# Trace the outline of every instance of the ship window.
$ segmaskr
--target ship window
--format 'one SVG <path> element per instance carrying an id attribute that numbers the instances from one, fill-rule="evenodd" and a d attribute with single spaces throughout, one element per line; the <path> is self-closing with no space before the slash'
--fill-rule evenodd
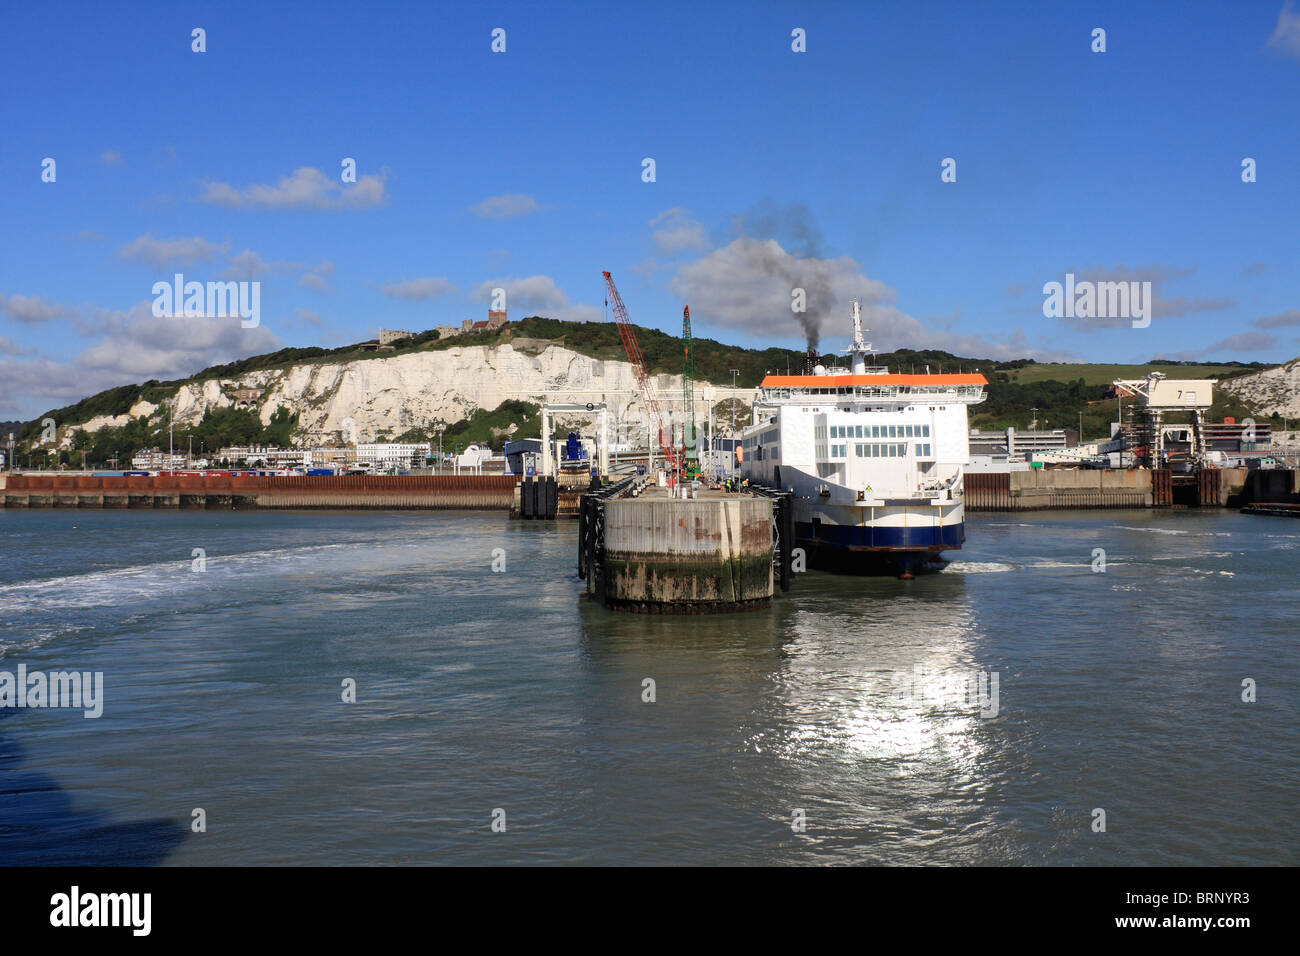
<path id="1" fill-rule="evenodd" d="M 930 437 L 930 426 L 927 424 L 922 426 L 922 437 Z"/>
<path id="2" fill-rule="evenodd" d="M 855 437 L 860 438 L 864 437 L 863 432 L 863 425 L 856 425 L 856 433 Z"/>
<path id="3" fill-rule="evenodd" d="M 871 426 L 871 437 L 876 438 L 880 438 L 880 426 Z"/>
<path id="4" fill-rule="evenodd" d="M 888 428 L 888 437 L 896 437 L 896 426 L 890 425 Z"/>
<path id="5" fill-rule="evenodd" d="M 904 437 L 913 437 L 913 426 L 907 425 L 905 428 L 906 433 Z"/>

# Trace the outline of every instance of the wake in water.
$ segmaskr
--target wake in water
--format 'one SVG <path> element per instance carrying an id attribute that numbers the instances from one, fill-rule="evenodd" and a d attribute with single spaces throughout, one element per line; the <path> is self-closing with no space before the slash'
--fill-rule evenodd
<path id="1" fill-rule="evenodd" d="M 1008 572 L 1015 569 L 1014 565 L 996 562 L 952 561 L 945 566 L 945 573 L 971 574 Z"/>

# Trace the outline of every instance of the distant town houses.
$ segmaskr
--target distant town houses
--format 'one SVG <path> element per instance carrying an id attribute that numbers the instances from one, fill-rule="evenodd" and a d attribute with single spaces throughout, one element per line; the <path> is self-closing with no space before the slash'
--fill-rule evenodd
<path id="1" fill-rule="evenodd" d="M 378 471 L 401 471 L 425 467 L 433 453 L 430 443 L 379 442 L 359 444 L 355 446 L 320 446 L 304 448 L 283 448 L 271 445 L 227 446 L 220 449 L 215 456 L 217 460 L 249 467 L 264 467 L 276 469 L 301 468 L 349 468 L 359 465 Z M 176 456 L 182 460 L 176 467 L 183 467 L 183 456 Z"/>

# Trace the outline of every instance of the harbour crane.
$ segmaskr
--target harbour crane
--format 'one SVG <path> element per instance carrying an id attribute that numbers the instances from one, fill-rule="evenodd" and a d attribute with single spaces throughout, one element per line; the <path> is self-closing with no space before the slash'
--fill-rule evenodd
<path id="1" fill-rule="evenodd" d="M 683 375 L 683 427 L 682 431 L 683 457 L 689 474 L 698 471 L 693 393 L 694 367 L 693 345 L 689 306 L 685 305 L 683 311 L 683 331 L 682 335 L 684 350 Z"/>
<path id="2" fill-rule="evenodd" d="M 609 271 L 603 271 L 607 294 L 607 305 L 612 308 L 627 358 L 633 369 L 650 428 L 656 432 L 661 454 L 671 474 L 679 471 L 681 460 L 677 449 L 673 447 L 671 437 L 665 438 L 663 415 L 658 396 L 635 335 L 635 331 L 629 320 L 628 313 Z"/>

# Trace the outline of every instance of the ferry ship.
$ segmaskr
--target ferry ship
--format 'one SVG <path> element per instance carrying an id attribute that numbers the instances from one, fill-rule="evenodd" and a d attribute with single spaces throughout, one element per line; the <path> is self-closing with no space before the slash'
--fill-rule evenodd
<path id="1" fill-rule="evenodd" d="M 872 346 L 862 340 L 860 303 L 853 301 L 849 374 L 816 365 L 808 375 L 766 375 L 754 404 L 753 422 L 741 432 L 739 474 L 752 483 L 793 493 L 796 545 L 805 549 L 810 562 L 835 570 L 894 573 L 904 577 L 943 567 L 942 551 L 961 548 L 964 540 L 963 470 L 969 460 L 968 406 L 984 401 L 986 378 L 980 374 L 893 374 L 886 368 L 867 366 Z"/>

